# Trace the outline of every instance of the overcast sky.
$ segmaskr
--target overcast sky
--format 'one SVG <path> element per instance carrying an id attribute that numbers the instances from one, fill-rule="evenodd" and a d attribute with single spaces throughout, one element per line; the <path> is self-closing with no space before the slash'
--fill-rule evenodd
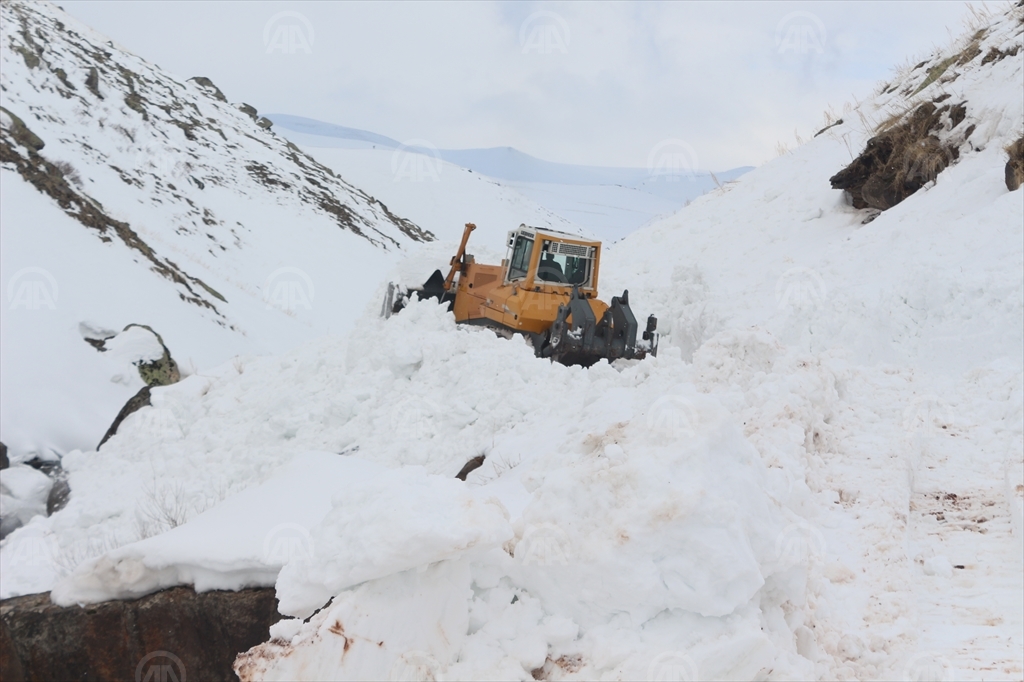
<path id="1" fill-rule="evenodd" d="M 779 141 L 792 145 L 795 130 L 806 137 L 821 127 L 823 110 L 830 104 L 838 111 L 852 98 L 865 99 L 895 65 L 949 43 L 969 12 L 964 2 L 535 3 L 521 2 L 394 3 L 372 2 L 58 2 L 66 11 L 133 52 L 181 77 L 209 76 L 232 102 L 246 101 L 265 113 L 289 113 L 371 131 L 403 141 L 424 139 L 439 148 L 513 147 L 546 160 L 593 165 L 645 167 L 652 150 L 665 140 L 682 140 L 695 150 L 701 167 L 717 170 L 773 159 Z"/>

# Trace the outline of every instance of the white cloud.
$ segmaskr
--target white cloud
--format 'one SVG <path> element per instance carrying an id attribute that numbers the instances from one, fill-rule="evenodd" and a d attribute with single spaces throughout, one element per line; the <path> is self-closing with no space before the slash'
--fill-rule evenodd
<path id="1" fill-rule="evenodd" d="M 249 101 L 263 112 L 290 113 L 370 130 L 399 139 L 422 138 L 441 148 L 513 146 L 541 158 L 572 163 L 643 166 L 651 149 L 662 140 L 678 137 L 693 145 L 703 166 L 717 169 L 763 162 L 774 155 L 777 141 L 793 142 L 794 129 L 804 136 L 815 133 L 826 105 L 863 97 L 900 62 L 948 42 L 947 27 L 957 34 L 967 6 L 948 2 L 861 3 L 429 3 L 75 2 L 64 5 L 69 12 L 131 50 L 181 76 L 207 75 L 234 101 Z M 268 20 L 283 11 L 299 12 L 312 26 L 311 37 L 286 54 L 279 42 L 269 55 L 264 35 Z M 523 53 L 522 23 L 534 15 L 524 35 L 532 40 Z M 290 22 L 308 32 L 302 20 L 285 17 L 271 29 Z M 565 35 L 533 30 L 547 22 Z"/>

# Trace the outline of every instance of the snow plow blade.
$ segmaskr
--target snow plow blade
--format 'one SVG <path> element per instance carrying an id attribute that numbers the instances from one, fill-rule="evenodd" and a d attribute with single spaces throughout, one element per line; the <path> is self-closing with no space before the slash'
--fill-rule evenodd
<path id="1" fill-rule="evenodd" d="M 638 324 L 628 302 L 628 289 L 619 297 L 614 297 L 601 319 L 597 320 L 588 301 L 574 287 L 569 303 L 560 306 L 546 343 L 538 351 L 538 355 L 551 358 L 563 364 L 589 366 L 602 359 L 606 359 L 611 362 L 617 359 L 641 359 L 648 355 L 656 356 L 658 340 L 656 330 L 657 320 L 653 315 L 648 318 L 646 328 L 638 344 Z"/>

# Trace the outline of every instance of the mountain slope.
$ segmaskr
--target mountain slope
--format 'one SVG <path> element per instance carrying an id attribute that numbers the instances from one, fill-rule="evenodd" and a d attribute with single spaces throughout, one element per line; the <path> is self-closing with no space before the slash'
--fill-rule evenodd
<path id="1" fill-rule="evenodd" d="M 1006 191 L 1003 149 L 1024 127 L 1024 51 L 984 61 L 994 48 L 1007 53 L 1020 44 L 1024 13 L 1016 6 L 992 17 L 949 49 L 938 52 L 848 113 L 850 120 L 607 250 L 601 275 L 605 297 L 627 286 L 638 317 L 657 312 L 665 330 L 659 357 L 582 369 L 539 361 L 524 341 L 457 324 L 444 308 L 419 300 L 385 322 L 368 309 L 357 334 L 322 338 L 280 357 L 244 358 L 162 389 L 99 451 L 66 456 L 73 496 L 66 509 L 16 530 L 0 547 L 0 590 L 5 595 L 47 588 L 61 604 L 130 597 L 183 581 L 203 589 L 274 583 L 284 616 L 264 644 L 238 657 L 240 679 L 1019 679 L 1024 671 L 1024 589 L 1020 583 L 1024 488 L 1024 291 L 1024 189 Z M 958 144 L 956 162 L 886 212 L 858 208 L 828 180 L 857 157 L 896 102 L 908 111 L 947 92 L 965 107 L 962 120 L 945 119 L 937 139 Z M 484 463 L 460 482 L 454 475 L 480 454 Z M 944 74 L 921 86 L 944 61 Z"/>
<path id="2" fill-rule="evenodd" d="M 83 356 L 78 325 L 117 332 L 131 322 L 148 323 L 164 335 L 173 353 L 202 367 L 244 352 L 281 351 L 317 333 L 349 327 L 352 313 L 362 306 L 366 271 L 378 271 L 403 249 L 434 237 L 274 134 L 250 106 L 229 104 L 216 87 L 203 78 L 182 82 L 117 47 L 47 3 L 3 3 L 0 151 L 3 182 L 3 278 L 8 287 L 8 313 L 3 318 L 4 376 L 2 438 L 18 456 L 91 445 L 130 394 L 131 387 L 90 384 L 97 354 Z M 294 292 L 301 287 L 301 299 L 274 294 Z M 323 315 L 308 314 L 312 305 L 323 306 Z M 64 247 L 74 243 L 74 258 Z"/>
<path id="3" fill-rule="evenodd" d="M 609 241 L 616 241 L 655 218 L 671 214 L 692 200 L 750 170 L 744 167 L 718 172 L 715 177 L 699 169 L 693 150 L 680 140 L 665 140 L 652 150 L 648 168 L 593 167 L 544 161 L 510 147 L 453 150 L 435 148 L 424 140 L 413 140 L 403 144 L 386 136 L 292 115 L 270 113 L 269 117 L 288 138 L 317 154 L 316 148 L 331 149 L 332 159 L 363 158 L 373 149 L 383 158 L 385 150 L 399 156 L 418 154 L 428 158 L 428 163 L 446 162 L 499 181 L 502 185 L 513 189 L 554 213 Z M 382 196 L 394 196 L 387 186 L 380 186 Z"/>

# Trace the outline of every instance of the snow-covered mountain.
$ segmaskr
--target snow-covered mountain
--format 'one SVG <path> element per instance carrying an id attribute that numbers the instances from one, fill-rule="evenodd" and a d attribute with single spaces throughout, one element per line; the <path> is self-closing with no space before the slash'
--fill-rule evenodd
<path id="1" fill-rule="evenodd" d="M 397 160 L 413 153 L 427 158 L 423 163 L 440 167 L 442 161 L 497 180 L 565 219 L 608 241 L 617 241 L 655 218 L 672 214 L 693 200 L 750 170 L 744 167 L 720 171 L 714 175 L 700 168 L 694 150 L 683 140 L 666 140 L 652 149 L 647 168 L 596 167 L 550 162 L 536 158 L 510 147 L 482 149 L 438 149 L 422 138 L 403 142 L 375 133 L 287 114 L 267 114 L 282 134 L 320 158 L 317 149 L 356 150 L 364 153 L 332 151 L 332 159 L 353 159 L 350 165 L 362 165 L 375 158 L 378 166 L 391 165 L 392 179 L 403 171 Z M 394 187 L 384 185 L 379 188 L 382 197 L 399 196 Z"/>
<path id="2" fill-rule="evenodd" d="M 1006 148 L 1024 135 L 1024 8 L 1014 5 L 981 20 L 951 45 L 912 62 L 818 137 L 606 250 L 601 272 L 604 297 L 627 287 L 637 314 L 657 313 L 664 334 L 658 358 L 579 368 L 539 361 L 524 341 L 454 324 L 451 314 L 429 302 L 416 302 L 386 321 L 367 309 L 354 334 L 326 336 L 282 356 L 240 358 L 152 392 L 152 405 L 130 416 L 100 451 L 74 451 L 63 458 L 72 492 L 68 507 L 49 517 L 37 516 L 0 544 L 0 595 L 50 589 L 61 605 L 127 598 L 183 582 L 204 590 L 275 584 L 284 618 L 235 664 L 241 679 L 1019 679 L 1024 671 L 1024 544 L 1024 189 L 1006 189 Z M 829 180 L 874 154 L 873 178 L 904 161 L 882 155 L 882 134 L 915 129 L 898 204 L 863 209 Z M 484 464 L 461 481 L 454 475 L 480 454 Z M 391 273 L 376 273 L 371 284 L 379 291 Z"/>

